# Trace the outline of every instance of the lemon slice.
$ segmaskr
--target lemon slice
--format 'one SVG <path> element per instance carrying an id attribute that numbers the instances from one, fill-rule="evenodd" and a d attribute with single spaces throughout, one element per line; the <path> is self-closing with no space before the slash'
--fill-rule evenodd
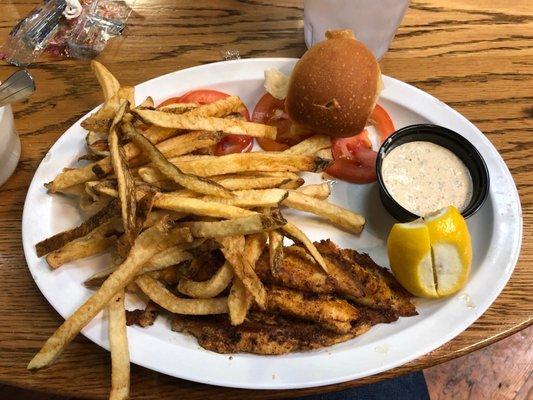
<path id="1" fill-rule="evenodd" d="M 455 207 L 451 206 L 410 223 L 395 224 L 390 232 L 387 245 L 389 259 L 392 271 L 396 278 L 403 287 L 416 296 L 431 298 L 444 297 L 454 293 L 464 286 L 468 278 L 472 257 L 471 239 L 465 220 Z"/>

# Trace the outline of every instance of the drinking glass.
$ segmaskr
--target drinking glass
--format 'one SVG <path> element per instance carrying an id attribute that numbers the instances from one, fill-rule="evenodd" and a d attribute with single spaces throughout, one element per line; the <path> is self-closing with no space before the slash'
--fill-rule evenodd
<path id="1" fill-rule="evenodd" d="M 329 29 L 351 29 L 355 34 L 357 39 L 365 44 L 373 53 L 378 60 L 385 54 L 401 22 L 409 4 L 409 0 L 304 0 L 304 24 L 305 40 L 308 47 L 325 39 L 325 32 Z"/>

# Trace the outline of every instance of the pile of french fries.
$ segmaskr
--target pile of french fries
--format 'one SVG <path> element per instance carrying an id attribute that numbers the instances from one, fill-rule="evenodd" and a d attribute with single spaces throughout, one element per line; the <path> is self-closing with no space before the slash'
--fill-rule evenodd
<path id="1" fill-rule="evenodd" d="M 232 325 L 242 324 L 251 305 L 266 308 L 267 296 L 264 286 L 254 271 L 254 265 L 265 248 L 269 252 L 271 269 L 275 271 L 283 257 L 283 238 L 287 237 L 304 246 L 319 266 L 327 272 L 327 265 L 313 244 L 299 228 L 285 219 L 281 210 L 287 207 L 311 213 L 351 233 L 360 233 L 365 221 L 362 216 L 328 202 L 329 184 L 307 185 L 298 173 L 303 171 L 320 172 L 330 164 L 330 139 L 318 134 L 280 153 L 255 152 L 213 156 L 210 151 L 225 135 L 232 134 L 276 139 L 275 127 L 244 121 L 239 116 L 245 105 L 236 95 L 205 105 L 177 103 L 157 108 L 150 97 L 136 106 L 133 87 L 122 87 L 114 76 L 101 64 L 93 61 L 92 67 L 103 90 L 105 102 L 99 110 L 81 123 L 89 132 L 86 137 L 88 152 L 82 159 L 90 161 L 84 166 L 66 169 L 46 185 L 50 192 L 77 197 L 82 210 L 90 215 L 80 226 L 45 239 L 36 245 L 37 255 L 45 257 L 50 267 L 56 269 L 70 262 L 109 250 L 113 251 L 113 263 L 86 281 L 85 285 L 95 289 L 94 294 L 65 321 L 45 343 L 28 365 L 28 369 L 35 370 L 48 366 L 91 319 L 104 309 L 108 311 L 112 369 L 111 399 L 126 399 L 129 395 L 129 359 L 124 302 L 125 292 L 136 292 L 172 313 L 199 315 L 228 313 Z M 199 253 L 219 248 L 226 261 L 210 279 L 201 282 L 181 277 L 170 286 L 165 277 L 186 263 L 194 263 Z"/>

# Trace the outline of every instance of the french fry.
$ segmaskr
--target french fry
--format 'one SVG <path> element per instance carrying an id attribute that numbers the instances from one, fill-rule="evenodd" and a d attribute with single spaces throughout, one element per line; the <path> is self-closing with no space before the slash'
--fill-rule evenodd
<path id="1" fill-rule="evenodd" d="M 231 325 L 238 325 L 242 323 L 246 317 L 248 311 L 252 305 L 253 299 L 251 292 L 248 291 L 242 280 L 238 277 L 235 277 L 228 298 L 228 305 Z M 244 255 L 247 266 L 245 266 L 245 272 L 251 273 L 246 269 L 249 265 L 253 269 L 263 250 L 265 243 L 265 235 L 261 233 L 261 234 L 250 235 L 246 238 L 244 246 Z M 239 241 L 239 246 L 243 245 Z"/>
<path id="2" fill-rule="evenodd" d="M 218 202 L 223 204 L 246 208 L 267 207 L 278 207 L 281 202 L 288 196 L 287 190 L 274 188 L 275 189 L 249 190 L 232 191 L 233 197 L 229 199 L 224 199 L 207 196 L 202 197 L 202 200 L 207 201 Z"/>
<path id="3" fill-rule="evenodd" d="M 172 113 L 181 114 L 187 112 L 188 115 L 205 117 L 209 116 L 214 117 L 224 117 L 234 113 L 240 113 L 245 107 L 239 97 L 235 96 L 230 96 L 226 98 L 218 100 L 212 103 L 201 105 L 194 103 L 174 103 L 163 106 L 157 107 L 157 110 Z"/>
<path id="4" fill-rule="evenodd" d="M 193 259 L 193 255 L 184 249 L 191 247 L 180 245 L 176 245 L 178 246 L 171 247 L 156 255 L 149 260 L 142 268 L 142 272 L 145 273 L 151 272 L 163 269 L 170 266 L 178 264 L 184 261 L 191 260 Z"/>
<path id="5" fill-rule="evenodd" d="M 148 275 L 140 275 L 135 281 L 145 295 L 149 297 L 152 301 L 170 312 L 178 314 L 195 315 L 200 315 L 223 314 L 228 312 L 227 297 L 204 299 L 188 299 L 180 298 L 171 293 L 163 284 Z"/>
<path id="6" fill-rule="evenodd" d="M 220 184 L 226 188 L 230 190 L 240 190 L 263 189 L 276 188 L 288 184 L 293 181 L 291 179 L 283 177 L 258 177 L 254 178 L 244 177 L 212 177 L 212 179 Z"/>
<path id="7" fill-rule="evenodd" d="M 279 185 L 279 188 L 286 189 L 295 189 L 303 185 L 305 182 L 298 174 L 294 172 L 272 171 L 254 171 L 250 172 L 241 172 L 237 175 L 243 178 L 248 177 L 252 177 L 256 179 L 276 178 L 281 179 L 287 179 L 288 182 Z"/>
<path id="8" fill-rule="evenodd" d="M 329 182 L 324 182 L 320 184 L 313 184 L 302 186 L 296 189 L 297 192 L 312 197 L 323 200 L 327 199 L 331 193 L 331 186 Z"/>
<path id="9" fill-rule="evenodd" d="M 326 168 L 331 163 L 318 157 L 303 155 L 286 155 L 282 153 L 271 153 L 254 152 L 250 153 L 239 153 L 221 156 L 203 156 L 191 159 L 192 158 L 182 157 L 171 158 L 170 161 L 185 173 L 188 173 L 200 176 L 208 176 L 246 172 L 252 171 L 265 172 L 298 172 L 302 171 L 319 172 Z M 153 167 L 143 167 L 139 169 L 139 175 L 147 182 L 164 180 L 164 176 L 156 172 Z"/>
<path id="10" fill-rule="evenodd" d="M 115 244 L 117 239 L 117 234 L 123 232 L 123 227 L 121 222 L 115 218 L 112 219 L 98 226 L 88 234 L 80 238 L 68 242 L 62 247 L 47 254 L 46 258 L 47 262 L 51 268 L 55 269 L 66 263 L 91 256 L 99 253 L 107 249 Z M 170 214 L 171 220 L 176 220 L 184 216 L 182 214 L 160 210 L 150 212 L 144 224 L 145 228 L 152 226 L 164 216 Z"/>
<path id="11" fill-rule="evenodd" d="M 130 386 L 130 364 L 128 342 L 126 328 L 126 318 L 124 304 L 124 299 L 125 295 L 124 290 L 120 290 L 111 300 L 108 305 L 109 321 L 108 333 L 110 346 L 111 358 L 111 390 L 109 400 L 125 400 L 129 398 Z"/>
<path id="12" fill-rule="evenodd" d="M 101 159 L 109 154 L 108 152 L 104 155 L 99 155 L 92 152 L 93 151 L 89 149 L 89 151 L 85 154 L 81 155 L 77 160 L 78 162 L 83 161 L 89 161 L 93 162 L 97 161 Z"/>
<path id="13" fill-rule="evenodd" d="M 215 182 L 210 180 L 201 178 L 197 176 L 183 173 L 180 169 L 168 161 L 162 153 L 148 140 L 142 135 L 136 132 L 134 127 L 129 123 L 124 123 L 122 126 L 130 139 L 140 148 L 145 152 L 150 159 L 165 176 L 172 179 L 177 183 L 188 189 L 200 193 L 223 197 L 232 197 L 231 192 Z"/>
<path id="14" fill-rule="evenodd" d="M 283 250 L 283 235 L 277 230 L 272 230 L 268 232 L 269 244 L 269 259 L 270 269 L 273 276 L 277 276 L 277 271 L 279 271 L 279 267 L 284 255 Z"/>
<path id="15" fill-rule="evenodd" d="M 109 156 L 109 151 L 108 147 L 107 138 L 108 133 L 97 132 L 89 131 L 86 136 L 85 141 L 90 154 L 95 155 L 99 157 L 104 157 Z"/>
<path id="16" fill-rule="evenodd" d="M 130 86 L 121 86 L 118 91 L 117 94 L 118 98 L 121 99 L 127 100 L 129 104 L 133 107 L 135 106 L 135 88 Z"/>
<path id="17" fill-rule="evenodd" d="M 255 213 L 239 207 L 218 203 L 220 202 L 209 201 L 193 198 L 177 196 L 172 193 L 161 193 L 156 197 L 154 205 L 158 208 L 182 213 L 219 218 L 224 218 L 228 219 L 239 218 L 248 215 L 252 215 Z"/>
<path id="18" fill-rule="evenodd" d="M 292 180 L 286 183 L 279 186 L 279 188 L 284 189 L 296 189 L 300 187 L 305 183 L 304 179 L 301 178 L 297 180 Z"/>
<path id="19" fill-rule="evenodd" d="M 102 196 L 98 201 L 94 201 L 90 200 L 88 194 L 78 199 L 79 207 L 83 212 L 84 214 L 93 215 L 104 208 L 112 199 L 108 197 Z"/>
<path id="20" fill-rule="evenodd" d="M 359 234 L 363 229 L 365 222 L 365 218 L 361 215 L 336 205 L 332 204 L 325 200 L 318 199 L 293 191 L 289 191 L 288 197 L 283 201 L 282 205 L 295 209 L 312 213 L 316 215 L 327 219 L 334 224 L 352 233 Z"/>
<path id="21" fill-rule="evenodd" d="M 266 292 L 264 287 L 254 270 L 254 264 L 251 263 L 252 259 L 244 255 L 246 249 L 245 244 L 245 240 L 243 236 L 229 236 L 218 239 L 223 246 L 221 250 L 227 260 L 232 267 L 236 278 L 238 278 L 250 293 L 258 305 L 263 309 L 266 305 Z M 242 306 L 242 302 L 239 298 L 239 302 Z M 238 296 L 237 292 L 234 296 Z"/>
<path id="22" fill-rule="evenodd" d="M 248 216 L 225 221 L 207 222 L 202 221 L 188 222 L 181 223 L 180 226 L 189 228 L 193 236 L 199 238 L 205 237 L 218 238 L 228 236 L 246 235 L 261 232 L 267 230 L 276 229 L 284 225 L 286 221 L 278 210 L 274 210 L 270 215 L 266 215 L 258 213 Z"/>
<path id="23" fill-rule="evenodd" d="M 162 182 L 168 181 L 168 178 L 161 173 L 154 167 L 141 167 L 137 171 L 142 180 L 148 184 L 162 186 L 161 183 Z M 171 183 L 176 184 L 174 181 L 170 181 Z"/>
<path id="24" fill-rule="evenodd" d="M 229 96 L 225 98 L 218 100 L 208 104 L 202 105 L 191 110 L 187 112 L 186 116 L 203 117 L 224 117 L 234 113 L 239 113 L 245 109 L 245 106 L 241 99 L 237 96 Z"/>
<path id="25" fill-rule="evenodd" d="M 195 103 L 174 103 L 166 105 L 157 107 L 156 110 L 166 112 L 180 114 L 190 111 L 198 107 L 199 107 L 199 105 Z"/>
<path id="26" fill-rule="evenodd" d="M 135 192 L 135 186 L 132 175 L 128 168 L 122 148 L 120 147 L 117 126 L 124 114 L 128 105 L 127 101 L 122 100 L 119 110 L 113 120 L 108 139 L 110 151 L 111 162 L 117 178 L 117 186 L 121 207 L 122 220 L 124 225 L 124 229 L 128 243 L 131 245 L 135 238 L 134 232 L 136 229 L 136 212 L 137 202 Z"/>
<path id="27" fill-rule="evenodd" d="M 251 178 L 260 177 L 281 177 L 293 180 L 301 179 L 299 175 L 295 172 L 283 171 L 241 171 L 243 172 L 238 172 L 237 176 L 246 177 L 253 177 Z M 253 153 L 254 155 L 261 153 Z M 310 171 L 313 172 L 319 172 L 317 171 Z M 280 153 L 274 153 L 277 154 L 282 154 Z M 265 153 L 268 154 L 270 153 Z"/>
<path id="28" fill-rule="evenodd" d="M 306 235 L 297 227 L 289 222 L 283 226 L 282 229 L 290 239 L 291 238 L 293 241 L 301 243 L 304 245 L 311 255 L 324 271 L 324 272 L 329 273 L 329 269 L 325 261 L 314 245 Z"/>
<path id="29" fill-rule="evenodd" d="M 137 207 L 136 216 L 136 236 L 144 228 L 153 208 L 153 204 L 156 193 L 152 191 L 147 193 L 142 197 L 138 203 Z"/>
<path id="30" fill-rule="evenodd" d="M 160 220 L 164 217 L 168 217 L 172 221 L 176 221 L 186 216 L 183 214 L 170 211 L 162 210 L 152 210 L 148 215 L 143 228 L 147 228 L 152 226 L 156 224 Z"/>
<path id="31" fill-rule="evenodd" d="M 107 99 L 99 109 L 81 122 L 81 126 L 86 129 L 90 131 L 94 131 L 100 133 L 104 133 L 108 132 L 111 126 L 113 120 L 120 107 L 121 102 L 127 99 L 121 99 L 117 91 L 111 98 Z"/>
<path id="32" fill-rule="evenodd" d="M 111 201 L 108 205 L 78 226 L 72 229 L 59 233 L 36 244 L 36 248 L 37 256 L 39 257 L 56 250 L 62 247 L 73 240 L 80 238 L 88 234 L 98 227 L 118 214 L 118 201 Z"/>
<path id="33" fill-rule="evenodd" d="M 295 154 L 310 155 L 314 154 L 323 149 L 331 147 L 331 137 L 324 135 L 317 134 L 308 138 L 284 151 L 284 153 L 289 154 Z"/>
<path id="34" fill-rule="evenodd" d="M 153 98 L 150 96 L 148 96 L 143 102 L 136 106 L 136 108 L 143 109 L 153 109 L 155 106 Z"/>
<path id="35" fill-rule="evenodd" d="M 46 260 L 48 264 L 52 269 L 56 269 L 65 264 L 72 261 L 88 257 L 102 252 L 115 244 L 117 239 L 116 235 L 112 234 L 116 231 L 117 220 L 112 220 L 103 224 L 96 228 L 87 235 L 69 242 L 60 248 L 51 252 L 46 255 Z"/>
<path id="36" fill-rule="evenodd" d="M 94 238 L 90 237 L 77 239 L 69 243 L 62 248 L 46 255 L 46 260 L 48 264 L 52 269 L 56 269 L 65 264 L 74 261 L 98 254 L 103 252 L 112 246 L 116 243 L 117 238 L 113 236 L 114 237 L 96 237 Z"/>
<path id="37" fill-rule="evenodd" d="M 86 186 L 96 193 L 100 195 L 104 195 L 113 198 L 118 198 L 117 182 L 114 180 L 102 180 L 100 181 L 94 181 L 86 182 Z M 137 201 L 141 201 L 142 197 L 149 193 L 154 193 L 158 191 L 152 186 L 144 184 L 144 181 L 143 183 L 135 185 L 135 194 Z M 183 193 L 181 197 L 186 197 Z"/>
<path id="38" fill-rule="evenodd" d="M 134 217 L 134 224 L 130 232 L 126 231 L 124 235 L 120 237 L 117 243 L 117 253 L 122 259 L 125 258 L 133 242 L 142 230 L 151 211 L 152 210 L 155 194 L 154 192 L 147 192 L 136 204 L 136 213 Z"/>
<path id="39" fill-rule="evenodd" d="M 325 160 L 330 160 L 328 161 L 333 162 L 334 156 L 333 158 L 333 154 L 331 148 L 328 148 L 320 150 L 314 154 L 317 156 Z"/>
<path id="40" fill-rule="evenodd" d="M 241 190 L 264 189 L 276 188 L 293 189 L 300 187 L 304 183 L 303 179 L 299 178 L 295 181 L 283 176 L 277 177 L 259 176 L 255 178 L 246 176 L 242 177 L 231 174 L 229 175 L 215 176 L 210 178 L 224 187 L 229 190 Z M 150 182 L 150 184 L 164 190 L 173 191 L 179 186 L 170 180 L 165 180 L 163 181 Z"/>
<path id="41" fill-rule="evenodd" d="M 177 287 L 180 292 L 192 298 L 214 298 L 227 288 L 233 278 L 233 271 L 228 262 L 225 262 L 211 278 L 205 281 L 194 281 L 190 279 L 181 279 Z"/>
<path id="42" fill-rule="evenodd" d="M 91 288 L 100 287 L 103 283 L 111 274 L 117 270 L 118 266 L 113 264 L 103 269 L 98 271 L 90 277 L 84 281 L 84 287 Z"/>
<path id="43" fill-rule="evenodd" d="M 218 143 L 222 139 L 224 135 L 220 132 L 194 131 L 168 139 L 156 145 L 157 149 L 167 158 L 180 156 L 202 148 L 212 146 Z"/>
<path id="44" fill-rule="evenodd" d="M 228 308 L 230 317 L 230 321 L 232 325 L 240 325 L 245 319 L 248 311 L 253 303 L 254 299 L 252 295 L 247 289 L 243 283 L 238 277 L 234 277 L 233 281 L 228 298 Z"/>
<path id="45" fill-rule="evenodd" d="M 234 218 L 254 214 L 246 210 L 238 207 L 224 206 L 217 202 L 209 202 L 198 199 L 196 194 L 187 190 L 182 190 L 168 193 L 157 193 L 154 202 L 154 207 L 164 210 L 170 211 L 174 220 L 181 218 L 186 214 L 191 214 L 224 218 Z M 91 188 L 99 193 L 116 198 L 118 194 L 116 189 L 111 182 L 89 182 Z M 146 192 L 137 186 L 136 196 L 139 200 Z"/>
<path id="46" fill-rule="evenodd" d="M 102 133 L 106 133 L 109 129 L 115 114 L 119 111 L 121 100 L 125 100 L 134 107 L 135 101 L 135 91 L 134 87 L 128 86 L 121 87 L 115 77 L 104 67 L 100 64 L 93 69 L 101 85 L 104 94 L 105 102 L 99 110 L 81 122 L 81 126 L 88 130 Z"/>
<path id="47" fill-rule="evenodd" d="M 132 110 L 133 113 L 146 123 L 167 128 L 194 130 L 217 131 L 221 131 L 228 134 L 245 135 L 256 137 L 263 137 L 272 139 L 276 139 L 276 128 L 266 125 L 232 119 L 225 119 L 216 117 L 202 116 L 193 113 L 202 107 L 198 108 L 183 114 L 176 114 L 150 110 Z"/>
<path id="48" fill-rule="evenodd" d="M 137 274 L 145 263 L 154 255 L 180 240 L 185 241 L 191 241 L 190 232 L 186 229 L 171 229 L 172 225 L 165 218 L 139 235 L 126 259 L 120 266 L 102 285 L 98 291 L 94 294 L 63 323 L 45 343 L 41 349 L 28 364 L 28 369 L 33 370 L 42 368 L 51 364 L 65 347 L 96 314 L 106 306 L 114 295 L 128 284 Z M 164 240 L 170 233 L 173 240 Z"/>
<path id="49" fill-rule="evenodd" d="M 197 198 L 201 197 L 201 195 L 197 193 L 187 189 L 180 189 L 176 190 L 173 190 L 169 192 L 164 193 L 167 194 L 171 194 L 181 198 Z"/>
<path id="50" fill-rule="evenodd" d="M 116 198 L 118 197 L 117 184 L 116 180 L 103 180 L 99 181 L 98 180 L 94 181 L 89 181 L 84 184 L 88 187 L 93 191 L 101 195 L 110 196 L 108 197 Z M 67 190 L 71 190 L 68 187 Z"/>
<path id="51" fill-rule="evenodd" d="M 91 68 L 97 79 L 102 89 L 105 99 L 108 100 L 114 96 L 120 88 L 120 84 L 111 72 L 103 65 L 97 61 L 93 60 L 91 62 Z"/>
<path id="52" fill-rule="evenodd" d="M 147 262 L 143 266 L 140 273 L 148 273 L 158 271 L 173 265 L 175 265 L 184 261 L 193 259 L 193 255 L 185 250 L 188 248 L 192 248 L 194 243 L 195 242 L 177 245 L 164 250 L 153 257 Z M 87 287 L 98 287 L 118 268 L 115 264 L 97 272 L 87 279 L 83 284 Z"/>
<path id="53" fill-rule="evenodd" d="M 112 118 L 105 116 L 107 115 L 112 114 L 116 111 L 110 108 L 113 106 L 111 106 L 105 104 L 98 112 L 90 116 L 81 122 L 81 126 L 85 129 L 89 131 L 94 132 L 98 134 L 103 135 L 109 130 L 112 123 Z M 100 113 L 99 116 L 97 113 Z"/>
<path id="54" fill-rule="evenodd" d="M 80 185 L 75 185 L 83 188 L 84 192 L 83 194 L 85 194 L 89 196 L 93 202 L 99 201 L 102 197 L 100 193 L 97 192 L 90 186 L 82 184 L 78 184 Z M 73 188 L 74 187 L 71 187 L 67 189 L 69 190 Z"/>

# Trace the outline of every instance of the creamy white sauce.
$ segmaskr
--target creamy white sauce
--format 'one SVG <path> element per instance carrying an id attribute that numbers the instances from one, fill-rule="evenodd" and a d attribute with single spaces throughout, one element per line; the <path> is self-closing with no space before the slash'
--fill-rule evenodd
<path id="1" fill-rule="evenodd" d="M 430 142 L 420 141 L 415 141 L 403 144 L 395 148 L 385 156 L 382 165 L 382 174 L 385 186 L 393 198 L 403 207 L 414 214 L 422 216 L 453 204 L 459 211 L 463 211 L 470 201 L 472 194 L 472 179 L 466 166 L 453 152 L 439 145 Z"/>

